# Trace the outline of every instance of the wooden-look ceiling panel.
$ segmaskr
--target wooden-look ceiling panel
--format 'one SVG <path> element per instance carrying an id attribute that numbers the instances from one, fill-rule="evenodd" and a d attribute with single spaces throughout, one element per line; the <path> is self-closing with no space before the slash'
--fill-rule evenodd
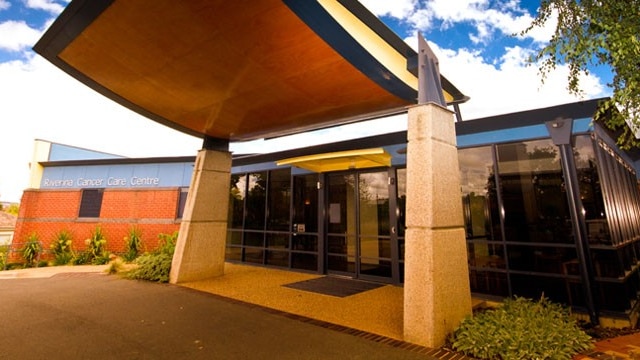
<path id="1" fill-rule="evenodd" d="M 219 0 L 168 1 L 164 0 L 74 0 L 34 48 L 52 62 L 103 94 L 154 120 L 188 133 L 232 140 L 245 140 L 286 134 L 334 124 L 365 115 L 403 108 L 415 102 L 414 86 L 398 79 L 362 45 L 349 35 L 316 0 L 254 0 L 250 2 Z M 330 8 L 340 8 L 345 4 L 362 13 L 364 8 L 354 1 L 321 0 L 336 3 Z M 300 7 L 313 14 L 314 26 L 308 26 L 297 12 Z M 318 36 L 318 26 L 329 29 L 328 35 Z M 457 90 L 444 89 L 446 94 L 456 94 Z M 345 56 L 345 50 L 354 52 Z"/>

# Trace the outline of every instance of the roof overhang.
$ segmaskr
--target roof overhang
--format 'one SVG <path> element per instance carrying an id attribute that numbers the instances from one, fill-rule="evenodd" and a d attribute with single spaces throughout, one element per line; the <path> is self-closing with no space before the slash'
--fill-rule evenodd
<path id="1" fill-rule="evenodd" d="M 250 2 L 222 0 L 198 0 L 180 1 L 158 0 L 73 0 L 35 46 L 34 50 L 78 80 L 111 99 L 153 120 L 192 135 L 239 141 L 278 136 L 403 112 L 416 102 L 418 88 L 417 53 L 356 0 L 255 0 Z M 448 104 L 460 103 L 468 99 L 445 78 L 441 77 L 443 96 Z"/>
<path id="2" fill-rule="evenodd" d="M 317 154 L 297 157 L 280 160 L 275 163 L 279 166 L 289 165 L 320 173 L 324 172 L 377 167 L 389 167 L 391 164 L 391 155 L 382 148 L 372 148 L 370 149 L 364 149 Z"/>

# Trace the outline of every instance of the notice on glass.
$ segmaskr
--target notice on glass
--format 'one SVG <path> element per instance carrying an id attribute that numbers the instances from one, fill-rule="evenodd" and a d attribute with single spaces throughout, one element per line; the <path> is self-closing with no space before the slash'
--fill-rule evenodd
<path id="1" fill-rule="evenodd" d="M 341 212 L 340 203 L 331 203 L 329 207 L 329 219 L 330 223 L 334 223 L 337 224 L 341 223 L 341 219 L 340 217 Z"/>

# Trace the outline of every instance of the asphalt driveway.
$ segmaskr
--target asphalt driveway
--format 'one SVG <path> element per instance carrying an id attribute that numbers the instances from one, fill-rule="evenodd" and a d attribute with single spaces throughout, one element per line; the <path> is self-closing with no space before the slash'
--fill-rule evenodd
<path id="1" fill-rule="evenodd" d="M 174 285 L 129 280 L 98 273 L 57 274 L 49 278 L 26 278 L 0 279 L 0 359 L 432 359 L 425 355 L 317 326 L 269 312 L 259 308 L 231 302 L 214 295 Z"/>

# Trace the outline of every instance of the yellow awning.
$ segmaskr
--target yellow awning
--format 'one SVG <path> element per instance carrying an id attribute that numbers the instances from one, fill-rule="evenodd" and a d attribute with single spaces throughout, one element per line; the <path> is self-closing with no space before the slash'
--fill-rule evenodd
<path id="1" fill-rule="evenodd" d="M 309 155 L 285 159 L 277 161 L 277 165 L 290 165 L 316 172 L 324 172 L 366 168 L 377 167 L 387 167 L 391 165 L 391 155 L 382 148 L 372 148 L 370 149 L 364 149 Z"/>

